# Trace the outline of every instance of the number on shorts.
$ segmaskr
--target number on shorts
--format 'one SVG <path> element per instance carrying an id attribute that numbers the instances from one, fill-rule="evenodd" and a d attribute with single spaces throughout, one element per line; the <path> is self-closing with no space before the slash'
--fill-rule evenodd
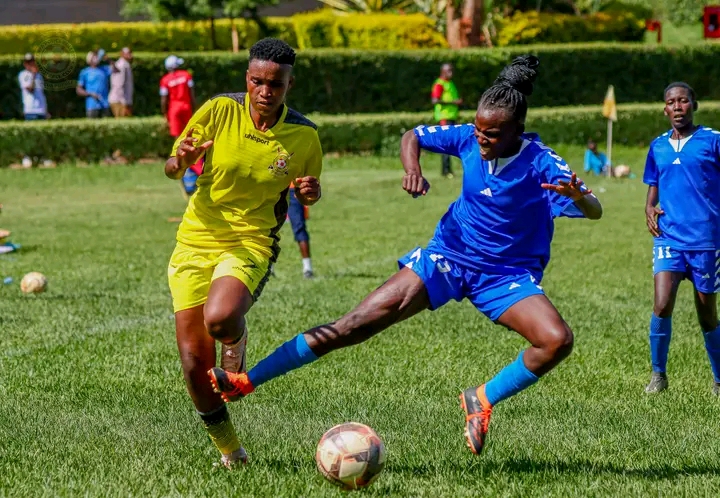
<path id="1" fill-rule="evenodd" d="M 668 246 L 663 247 L 659 246 L 655 248 L 657 251 L 657 255 L 656 255 L 658 260 L 665 259 L 671 259 L 673 256 L 670 251 L 670 247 Z"/>

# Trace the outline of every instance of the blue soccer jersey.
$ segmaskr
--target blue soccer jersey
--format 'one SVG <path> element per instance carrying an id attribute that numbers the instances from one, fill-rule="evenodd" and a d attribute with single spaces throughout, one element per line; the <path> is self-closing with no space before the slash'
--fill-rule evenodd
<path id="1" fill-rule="evenodd" d="M 720 132 L 704 127 L 699 127 L 692 136 L 678 140 L 672 139 L 670 131 L 655 139 L 650 145 L 644 173 L 644 183 L 658 188 L 660 208 L 665 212 L 657 218 L 661 235 L 655 239 L 655 246 L 663 245 L 678 250 L 692 251 L 699 250 L 714 250 L 720 248 Z"/>
<path id="2" fill-rule="evenodd" d="M 542 183 L 557 184 L 559 179 L 568 180 L 573 173 L 567 163 L 551 149 L 542 143 L 537 134 L 524 134 L 521 151 L 513 157 L 489 161 L 482 160 L 472 124 L 450 126 L 416 127 L 415 133 L 422 148 L 433 152 L 458 156 L 462 161 L 464 173 L 461 195 L 451 205 L 438 224 L 433 238 L 426 249 L 441 254 L 447 259 L 472 270 L 498 275 L 515 275 L 527 272 L 539 281 L 550 258 L 550 249 L 554 228 L 554 217 L 585 217 L 571 199 L 541 188 Z"/>

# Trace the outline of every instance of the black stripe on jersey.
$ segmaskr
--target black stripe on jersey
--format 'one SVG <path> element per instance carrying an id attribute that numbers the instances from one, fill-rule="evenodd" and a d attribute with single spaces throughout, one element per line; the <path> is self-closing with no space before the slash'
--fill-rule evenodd
<path id="1" fill-rule="evenodd" d="M 280 242 L 279 233 L 286 220 L 289 204 L 288 200 L 289 186 L 280 195 L 280 197 L 274 207 L 274 214 L 276 221 L 276 226 L 270 230 L 269 237 L 274 240 L 271 249 L 271 256 L 269 261 L 268 270 L 259 283 L 253 295 L 253 300 L 256 301 L 260 296 L 270 276 L 272 265 L 276 263 L 280 252 Z"/>
<path id="2" fill-rule="evenodd" d="M 294 109 L 288 108 L 285 120 L 285 124 L 292 124 L 296 125 L 307 126 L 317 130 L 317 126 L 303 115 Z"/>
<path id="3" fill-rule="evenodd" d="M 241 104 L 244 104 L 246 92 L 239 92 L 235 93 L 225 93 L 216 95 L 209 100 L 213 100 L 220 97 L 227 97 L 232 99 Z"/>

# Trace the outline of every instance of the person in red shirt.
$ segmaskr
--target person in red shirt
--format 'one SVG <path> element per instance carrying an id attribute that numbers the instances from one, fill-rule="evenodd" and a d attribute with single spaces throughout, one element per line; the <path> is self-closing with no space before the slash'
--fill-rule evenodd
<path id="1" fill-rule="evenodd" d="M 183 65 L 184 60 L 174 55 L 170 55 L 165 60 L 165 67 L 168 72 L 160 79 L 161 111 L 166 118 L 170 135 L 175 139 L 182 134 L 194 111 L 195 105 L 194 82 L 191 74 L 186 70 L 178 68 Z M 183 189 L 188 199 L 195 192 L 197 177 L 202 173 L 203 163 L 201 159 L 187 170 L 182 180 Z"/>
<path id="2" fill-rule="evenodd" d="M 191 75 L 188 71 L 178 68 L 184 63 L 183 59 L 171 54 L 165 61 L 165 66 L 168 72 L 162 78 L 160 82 L 161 110 L 168 122 L 170 134 L 173 138 L 177 138 L 183 131 L 186 125 L 192 116 L 195 106 L 194 83 Z"/>

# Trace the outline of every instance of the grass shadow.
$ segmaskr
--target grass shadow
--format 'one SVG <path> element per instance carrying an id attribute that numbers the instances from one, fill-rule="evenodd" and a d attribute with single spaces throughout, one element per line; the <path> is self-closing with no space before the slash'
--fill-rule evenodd
<path id="1" fill-rule="evenodd" d="M 462 469 L 463 475 L 472 475 L 480 477 L 493 473 L 514 474 L 520 475 L 555 474 L 570 476 L 582 474 L 584 476 L 591 475 L 599 477 L 610 475 L 614 475 L 652 480 L 670 480 L 680 477 L 694 476 L 701 477 L 714 477 L 720 474 L 720 464 L 716 464 L 704 466 L 692 465 L 676 467 L 667 464 L 651 465 L 640 468 L 631 468 L 618 464 L 593 462 L 585 459 L 554 462 L 532 460 L 527 458 L 513 458 L 508 460 L 490 460 L 484 461 L 480 459 L 470 463 L 467 467 Z M 443 473 L 443 469 L 429 463 L 414 465 L 388 465 L 386 472 L 423 477 L 429 477 Z"/>

